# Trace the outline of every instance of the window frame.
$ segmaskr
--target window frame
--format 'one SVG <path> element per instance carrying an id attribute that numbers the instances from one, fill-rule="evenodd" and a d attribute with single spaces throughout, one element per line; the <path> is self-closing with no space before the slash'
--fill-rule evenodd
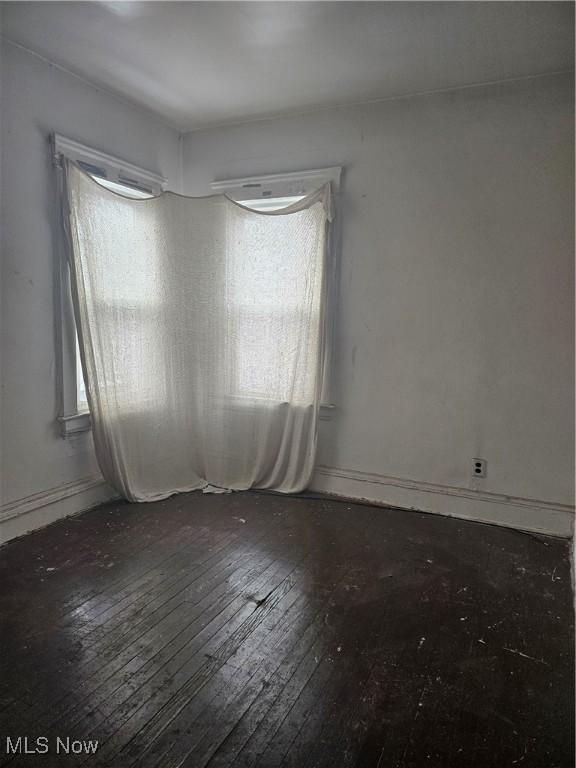
<path id="1" fill-rule="evenodd" d="M 211 181 L 211 190 L 217 194 L 225 194 L 238 202 L 253 200 L 260 198 L 305 196 L 327 183 L 331 182 L 333 194 L 337 195 L 339 191 L 342 169 L 339 165 L 332 167 L 292 172 L 249 176 Z"/>
<path id="2" fill-rule="evenodd" d="M 337 282 L 340 220 L 338 202 L 341 182 L 342 166 L 334 166 L 325 168 L 216 180 L 210 183 L 211 191 L 216 194 L 224 194 L 237 202 L 248 204 L 261 200 L 271 200 L 281 198 L 302 197 L 331 182 L 335 215 L 331 225 L 331 233 L 329 246 L 332 268 L 329 273 L 328 302 L 328 323 L 327 356 L 320 409 L 320 419 L 325 421 L 331 419 L 336 407 L 333 402 L 332 381 L 333 353 L 335 329 L 335 315 L 334 311 Z M 266 210 L 261 206 L 252 206 L 257 210 Z"/>
<path id="3" fill-rule="evenodd" d="M 58 410 L 57 421 L 61 436 L 66 437 L 89 430 L 91 426 L 89 410 L 79 410 L 78 395 L 78 379 L 77 338 L 72 299 L 70 269 L 67 256 L 65 239 L 60 222 L 62 213 L 58 199 L 57 256 L 56 274 L 57 278 L 57 307 L 56 328 L 57 350 L 57 398 Z M 79 163 L 90 175 L 142 192 L 158 195 L 166 189 L 167 180 L 161 176 L 116 157 L 54 133 L 51 137 L 52 159 L 58 173 L 62 173 L 62 157 Z"/>

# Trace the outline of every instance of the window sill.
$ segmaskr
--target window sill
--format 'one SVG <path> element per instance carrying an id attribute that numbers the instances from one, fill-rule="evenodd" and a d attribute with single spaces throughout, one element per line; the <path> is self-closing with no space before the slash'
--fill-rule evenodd
<path id="1" fill-rule="evenodd" d="M 89 411 L 72 415 L 60 417 L 58 420 L 60 425 L 61 435 L 64 437 L 68 437 L 74 434 L 87 431 L 91 429 L 91 420 Z"/>

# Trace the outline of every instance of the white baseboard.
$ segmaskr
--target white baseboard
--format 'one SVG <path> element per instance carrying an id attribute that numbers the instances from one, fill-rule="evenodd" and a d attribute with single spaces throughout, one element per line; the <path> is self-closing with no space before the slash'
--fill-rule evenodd
<path id="1" fill-rule="evenodd" d="M 100 478 L 86 478 L 3 504 L 0 508 L 0 544 L 65 517 L 84 511 L 116 496 L 115 492 Z"/>
<path id="2" fill-rule="evenodd" d="M 523 498 L 476 490 L 454 487 L 332 467 L 320 466 L 316 469 L 310 489 L 346 497 L 372 501 L 391 506 L 500 525 L 506 527 L 569 538 L 573 536 L 574 520 L 574 507 L 535 499 Z"/>

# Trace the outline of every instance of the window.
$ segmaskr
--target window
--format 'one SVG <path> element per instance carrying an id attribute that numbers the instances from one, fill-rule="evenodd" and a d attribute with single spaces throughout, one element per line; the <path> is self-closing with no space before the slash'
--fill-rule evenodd
<path id="1" fill-rule="evenodd" d="M 62 435 L 67 436 L 90 428 L 90 421 L 86 391 L 82 373 L 78 343 L 72 308 L 69 267 L 64 254 L 64 243 L 61 244 L 59 261 L 60 289 L 59 330 L 60 351 L 59 358 L 59 421 Z M 53 138 L 53 150 L 57 166 L 62 155 L 75 161 L 100 184 L 111 190 L 133 198 L 144 198 L 160 194 L 167 183 L 163 178 L 121 160 L 55 134 Z"/>
<path id="2" fill-rule="evenodd" d="M 89 410 L 87 397 L 80 356 L 77 333 L 76 335 L 76 410 L 78 414 L 87 414 Z M 151 191 L 146 191 L 100 177 L 91 171 L 90 174 L 98 183 L 114 192 L 122 194 L 132 198 L 146 199 L 152 195 Z M 139 293 L 146 293 L 146 287 L 137 282 L 136 288 Z M 122 284 L 122 276 L 118 275 L 117 283 Z M 114 296 L 109 297 L 113 302 Z M 80 163 L 81 167 L 86 164 Z"/>
<path id="3" fill-rule="evenodd" d="M 71 300 L 69 267 L 66 258 L 60 258 L 60 303 L 59 322 L 60 360 L 59 375 L 60 425 L 63 436 L 89 429 L 90 423 L 86 393 L 82 373 Z M 337 193 L 340 179 L 340 167 L 317 170 L 214 182 L 211 190 L 226 195 L 248 207 L 263 211 L 270 211 L 290 205 L 329 181 Z M 57 164 L 60 157 L 64 156 L 74 160 L 99 183 L 111 190 L 132 197 L 143 198 L 160 194 L 166 183 L 163 178 L 111 156 L 56 135 L 54 139 L 54 156 Z M 275 301 L 271 293 L 265 305 L 255 306 L 249 289 L 250 281 L 249 270 L 236 270 L 236 290 L 229 307 L 232 313 L 237 313 L 246 329 L 246 343 L 260 344 L 261 328 L 299 321 L 298 308 L 291 306 L 289 301 Z M 247 400 L 259 397 L 259 384 L 253 371 L 240 367 L 232 386 L 234 396 Z M 290 250 L 282 245 L 274 256 L 274 269 L 289 269 Z M 117 287 L 124 281 L 110 280 L 110 294 L 105 300 L 111 306 L 127 299 L 125 294 L 117 295 Z M 328 418 L 331 399 L 328 386 L 329 377 L 324 381 L 322 418 Z M 139 295 L 131 294 L 129 303 L 139 304 Z M 137 279 L 131 286 L 138 293 L 139 283 Z M 150 296 L 154 292 L 144 289 L 143 294 Z M 150 318 L 152 325 L 156 322 L 151 311 Z M 141 274 L 142 279 L 150 278 L 149 274 Z M 145 322 L 141 315 L 139 322 Z M 60 252 L 64 253 L 64 243 Z"/>
<path id="4" fill-rule="evenodd" d="M 272 211 L 287 207 L 300 200 L 305 196 L 303 195 L 295 195 L 293 196 L 251 199 L 242 201 L 242 204 L 255 210 L 262 211 Z"/>
<path id="5" fill-rule="evenodd" d="M 255 399 L 261 394 L 258 380 L 266 363 L 266 349 L 275 351 L 270 356 L 270 365 L 274 365 L 278 357 L 278 344 L 282 343 L 277 336 L 266 343 L 266 329 L 281 328 L 292 323 L 298 324 L 301 320 L 298 307 L 292 305 L 289 297 L 279 297 L 274 294 L 274 280 L 265 286 L 255 286 L 255 281 L 262 278 L 262 264 L 257 268 L 258 254 L 254 254 L 254 264 L 235 264 L 230 280 L 233 290 L 229 300 L 229 311 L 234 318 L 235 326 L 241 329 L 241 345 L 244 350 L 252 345 L 258 352 L 258 375 L 245 365 L 238 365 L 233 394 L 236 398 Z M 341 168 L 329 168 L 318 170 L 236 179 L 213 182 L 211 186 L 214 192 L 222 193 L 245 206 L 259 211 L 268 212 L 289 206 L 328 182 L 332 183 L 334 193 L 338 192 Z M 279 242 L 277 252 L 264 257 L 272 275 L 278 270 L 290 270 L 291 247 L 289 243 Z M 329 359 L 323 388 L 321 418 L 327 419 L 332 408 L 329 384 Z M 251 222 L 248 226 L 257 226 L 257 222 Z M 284 354 L 289 355 L 291 350 L 286 349 Z M 256 267 L 253 275 L 250 267 Z"/>
<path id="6" fill-rule="evenodd" d="M 256 207 L 260 210 L 272 210 L 288 204 L 292 200 L 299 199 L 331 181 L 334 192 L 338 194 L 340 183 L 341 167 L 331 167 L 330 168 L 257 176 L 215 181 L 211 185 L 212 192 L 225 194 L 234 200 L 250 207 Z"/>

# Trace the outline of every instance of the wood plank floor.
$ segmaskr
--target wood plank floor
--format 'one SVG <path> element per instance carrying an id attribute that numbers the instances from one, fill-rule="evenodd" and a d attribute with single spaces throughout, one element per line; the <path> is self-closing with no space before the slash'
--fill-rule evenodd
<path id="1" fill-rule="evenodd" d="M 448 518 L 331 500 L 244 493 L 211 496 L 195 493 L 152 504 L 109 504 L 13 541 L 0 550 L 2 644 L 0 716 L 0 765 L 18 766 L 218 767 L 289 766 L 300 768 L 360 766 L 379 768 L 430 766 L 573 768 L 574 634 L 568 543 Z M 7 755 L 6 738 L 28 737 L 28 750 L 49 748 L 47 754 Z M 66 754 L 67 740 L 99 742 L 96 754 Z"/>

